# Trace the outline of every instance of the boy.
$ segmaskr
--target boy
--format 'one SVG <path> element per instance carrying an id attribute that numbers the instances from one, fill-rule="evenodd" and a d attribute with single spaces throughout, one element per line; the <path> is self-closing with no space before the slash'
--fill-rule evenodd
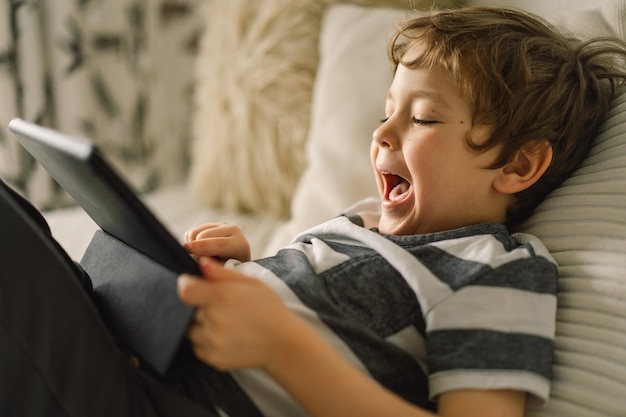
<path id="1" fill-rule="evenodd" d="M 526 394 L 544 401 L 548 395 L 556 302 L 556 267 L 540 241 L 527 235 L 509 235 L 506 227 L 526 217 L 538 201 L 570 174 L 582 159 L 617 86 L 626 75 L 612 60 L 612 56 L 626 57 L 626 48 L 616 43 L 581 44 L 564 38 L 537 20 L 522 13 L 498 9 L 467 9 L 411 20 L 401 26 L 389 49 L 397 70 L 387 98 L 385 116 L 372 141 L 371 156 L 382 203 L 374 212 L 369 204 L 359 205 L 345 215 L 308 231 L 274 257 L 251 262 L 248 243 L 237 226 L 203 225 L 187 233 L 187 249 L 198 258 L 205 278 L 180 276 L 179 293 L 183 301 L 198 308 L 188 335 L 195 355 L 183 358 L 161 385 L 132 368 L 109 340 L 96 312 L 78 286 L 61 275 L 77 275 L 68 270 L 41 271 L 31 264 L 12 268 L 17 273 L 25 269 L 24 278 L 4 275 L 0 279 L 0 404 L 4 415 L 82 415 L 318 415 L 432 415 L 432 410 L 443 416 L 522 416 Z M 29 403 L 7 394 L 12 390 L 29 392 Z M 226 269 L 207 257 L 229 259 Z M 66 353 L 74 342 L 83 348 L 73 355 Z M 47 276 L 34 284 L 29 278 Z"/>
<path id="2" fill-rule="evenodd" d="M 526 394 L 545 401 L 548 395 L 556 305 L 556 266 L 544 247 L 533 237 L 518 234 L 511 237 L 503 225 L 511 226 L 527 217 L 538 202 L 576 168 L 588 150 L 595 129 L 623 75 L 606 56 L 593 63 L 595 52 L 623 54 L 619 46 L 584 45 L 553 33 L 550 28 L 524 14 L 510 10 L 469 9 L 416 19 L 401 26 L 389 49 L 397 69 L 387 97 L 384 120 L 373 136 L 371 159 L 381 199 L 379 215 L 348 216 L 307 231 L 273 258 L 245 264 L 229 263 L 238 270 L 223 269 L 204 259 L 205 281 L 180 277 L 180 296 L 186 302 L 199 308 L 189 335 L 197 357 L 222 370 L 259 367 L 281 385 L 313 415 L 427 415 L 404 401 L 431 408 L 430 400 L 437 400 L 440 415 L 523 415 Z M 210 224 L 188 231 L 186 247 L 192 254 L 249 261 L 248 243 L 236 227 Z M 357 372 L 357 368 L 404 399 L 394 398 Z M 246 371 L 236 375 L 252 397 L 255 389 L 245 380 Z M 427 375 L 430 397 L 419 397 Z M 259 279 L 267 283 L 280 298 L 260 288 Z M 328 392 L 320 388 L 326 381 L 334 381 Z M 279 299 L 288 300 L 289 310 Z"/>

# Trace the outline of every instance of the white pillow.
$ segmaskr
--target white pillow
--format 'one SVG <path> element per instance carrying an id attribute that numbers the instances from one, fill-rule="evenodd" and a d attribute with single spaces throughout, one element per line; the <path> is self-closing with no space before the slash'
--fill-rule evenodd
<path id="1" fill-rule="evenodd" d="M 350 5 L 336 5 L 328 12 L 323 23 L 320 41 L 320 62 L 317 79 L 313 92 L 313 102 L 310 131 L 307 146 L 308 169 L 303 176 L 296 192 L 292 208 L 293 215 L 312 225 L 323 221 L 335 215 L 358 199 L 377 194 L 369 158 L 370 145 L 373 131 L 384 117 L 384 106 L 386 94 L 392 79 L 392 66 L 387 57 L 387 40 L 392 35 L 394 23 L 406 16 L 408 12 L 395 9 L 371 9 Z"/>
<path id="2" fill-rule="evenodd" d="M 462 3 L 468 6 L 499 6 L 520 8 L 539 15 L 556 26 L 575 33 L 578 37 L 607 36 L 615 36 L 624 39 L 626 22 L 625 16 L 626 12 L 626 0 L 602 0 L 598 1 L 580 0 L 471 0 L 466 0 Z"/>
<path id="3" fill-rule="evenodd" d="M 392 66 L 387 56 L 387 42 L 393 32 L 394 24 L 408 15 L 409 11 L 390 8 L 370 8 L 345 4 L 338 4 L 329 7 L 324 15 L 320 37 L 320 59 L 313 95 L 311 122 L 306 151 L 308 166 L 296 189 L 291 207 L 292 217 L 286 226 L 277 232 L 273 242 L 267 249 L 268 254 L 289 241 L 296 233 L 335 216 L 359 199 L 378 195 L 369 160 L 369 150 L 373 132 L 383 118 L 386 93 L 392 78 Z"/>

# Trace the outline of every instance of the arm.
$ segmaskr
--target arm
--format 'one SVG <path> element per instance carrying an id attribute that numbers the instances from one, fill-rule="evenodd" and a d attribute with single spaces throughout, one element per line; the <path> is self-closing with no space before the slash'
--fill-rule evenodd
<path id="1" fill-rule="evenodd" d="M 291 312 L 271 289 L 259 281 L 233 270 L 223 268 L 202 258 L 200 264 L 206 279 L 182 276 L 179 281 L 179 293 L 182 301 L 197 307 L 196 319 L 189 332 L 189 337 L 196 355 L 205 362 L 221 370 L 229 370 L 253 367 L 261 367 L 294 397 L 311 415 L 328 417 L 350 415 L 369 416 L 432 416 L 433 414 L 414 406 L 379 385 L 343 359 L 305 322 Z M 524 392 L 495 391 L 457 391 L 442 395 L 440 401 L 440 415 L 448 417 L 497 416 L 521 417 L 524 407 Z"/>
<path id="2" fill-rule="evenodd" d="M 306 324 L 302 322 L 303 328 L 291 333 L 290 347 L 272 363 L 265 366 L 266 371 L 314 416 L 345 416 L 349 415 L 368 416 L 434 416 L 429 412 L 419 408 L 385 389 L 345 361 L 310 329 Z M 438 415 L 448 417 L 522 417 L 525 404 L 525 393 L 520 391 L 494 390 L 459 390 L 443 394 L 440 399 Z"/>
<path id="3" fill-rule="evenodd" d="M 250 260 L 251 256 L 249 243 L 241 230 L 238 226 L 221 222 L 219 223 L 208 223 L 197 226 L 186 232 L 184 247 L 187 251 L 195 257 L 207 256 L 215 259 L 219 261 L 224 261 L 228 259 L 235 259 L 245 263 Z"/>

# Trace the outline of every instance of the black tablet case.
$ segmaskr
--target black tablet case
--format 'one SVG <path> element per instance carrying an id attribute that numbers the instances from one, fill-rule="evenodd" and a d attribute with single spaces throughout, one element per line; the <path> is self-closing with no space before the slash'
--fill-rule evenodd
<path id="1" fill-rule="evenodd" d="M 183 342 L 186 330 L 194 310 L 179 301 L 176 289 L 177 276 L 182 272 L 200 274 L 195 262 L 99 153 L 97 148 L 88 140 L 69 136 L 19 119 L 13 119 L 8 126 L 17 139 L 74 198 L 102 229 L 95 234 L 81 262 L 83 268 L 91 278 L 97 300 L 105 322 L 119 341 L 158 373 L 165 373 Z"/>
<path id="2" fill-rule="evenodd" d="M 178 273 L 170 270 L 117 239 L 98 229 L 89 245 L 80 263 L 91 278 L 97 303 L 104 321 L 118 340 L 158 373 L 165 374 L 184 341 L 187 328 L 193 314 L 193 309 L 179 301 L 176 286 Z"/>

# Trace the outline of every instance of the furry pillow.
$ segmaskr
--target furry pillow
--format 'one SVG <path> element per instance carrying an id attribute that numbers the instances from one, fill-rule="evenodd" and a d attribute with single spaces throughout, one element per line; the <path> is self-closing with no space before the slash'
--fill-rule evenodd
<path id="1" fill-rule="evenodd" d="M 309 129 L 310 103 L 318 65 L 318 41 L 321 17 L 326 6 L 340 0 L 267 0 L 261 1 L 230 0 L 209 2 L 207 6 L 207 29 L 202 38 L 197 66 L 196 105 L 194 120 L 192 163 L 189 185 L 201 204 L 246 212 L 266 212 L 283 217 L 289 217 L 292 194 L 307 164 L 304 147 Z M 343 2 L 365 5 L 381 5 L 405 8 L 452 4 L 453 0 L 343 0 Z"/>

